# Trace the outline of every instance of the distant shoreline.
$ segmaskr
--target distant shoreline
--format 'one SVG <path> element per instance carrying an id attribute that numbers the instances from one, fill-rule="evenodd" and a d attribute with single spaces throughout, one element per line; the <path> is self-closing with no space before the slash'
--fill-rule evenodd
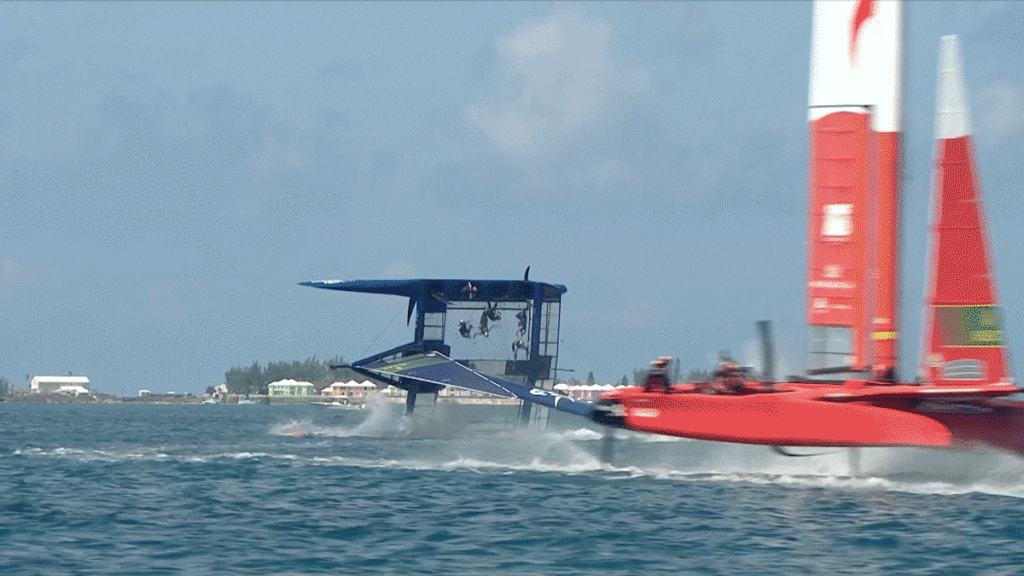
<path id="1" fill-rule="evenodd" d="M 317 403 L 331 402 L 332 399 L 318 396 L 300 397 L 271 397 L 259 395 L 242 396 L 230 395 L 226 398 L 216 399 L 202 396 L 186 395 L 156 395 L 123 397 L 105 394 L 98 394 L 75 396 L 63 395 L 18 394 L 0 398 L 0 403 L 67 404 L 187 404 L 191 405 L 216 404 L 313 405 Z M 493 397 L 472 397 L 438 396 L 437 404 L 474 405 L 503 405 L 514 406 L 519 404 L 521 400 Z M 404 404 L 406 398 L 397 396 L 385 398 L 389 403 Z M 357 408 L 361 406 L 361 402 L 344 403 L 338 402 L 339 406 Z"/>

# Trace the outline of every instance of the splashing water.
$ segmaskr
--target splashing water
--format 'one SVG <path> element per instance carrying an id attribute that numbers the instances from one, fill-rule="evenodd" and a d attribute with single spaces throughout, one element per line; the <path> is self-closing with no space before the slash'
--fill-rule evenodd
<path id="1" fill-rule="evenodd" d="M 401 436 L 407 433 L 410 427 L 408 419 L 400 415 L 400 407 L 391 403 L 380 394 L 372 394 L 366 397 L 364 412 L 366 416 L 362 421 L 354 426 L 316 426 L 311 419 L 293 420 L 271 426 L 270 433 L 276 435 L 303 437 L 309 436 L 336 437 L 378 437 L 383 438 Z"/>

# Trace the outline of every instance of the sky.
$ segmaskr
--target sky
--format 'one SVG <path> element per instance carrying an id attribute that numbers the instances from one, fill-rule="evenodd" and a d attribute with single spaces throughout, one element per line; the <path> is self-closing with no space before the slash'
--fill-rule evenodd
<path id="1" fill-rule="evenodd" d="M 722 349 L 748 363 L 756 357 L 754 321 L 773 320 L 783 373 L 803 372 L 805 351 L 806 113 L 811 7 L 807 2 L 572 2 L 0 2 L 0 374 L 21 389 L 32 374 L 85 374 L 101 392 L 132 396 L 139 389 L 202 393 L 233 366 L 340 356 L 351 361 L 411 339 L 402 299 L 298 287 L 299 281 L 341 278 L 520 278 L 528 265 L 531 279 L 564 285 L 559 366 L 612 383 L 661 355 L 679 356 L 683 370 L 711 368 Z M 932 130 L 939 37 L 960 34 L 980 169 L 1013 368 L 1021 375 L 1024 341 L 1024 264 L 1019 231 L 1024 223 L 1024 6 L 1011 2 L 908 2 L 904 126 L 903 375 L 913 375 L 918 359 L 933 145 Z"/>

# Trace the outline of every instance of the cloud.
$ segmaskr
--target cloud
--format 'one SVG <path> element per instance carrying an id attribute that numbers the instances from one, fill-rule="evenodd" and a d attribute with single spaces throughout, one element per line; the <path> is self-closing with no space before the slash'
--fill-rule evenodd
<path id="1" fill-rule="evenodd" d="M 777 54 L 766 52 L 758 40 L 744 37 L 742 49 L 755 55 L 736 62 L 728 57 L 742 48 L 721 51 L 719 38 L 731 24 L 708 18 L 701 10 L 656 4 L 643 6 L 643 20 L 660 22 L 646 39 L 625 38 L 630 29 L 626 23 L 591 18 L 580 11 L 558 11 L 543 19 L 526 21 L 494 43 L 491 93 L 463 108 L 463 118 L 471 128 L 486 137 L 487 144 L 425 185 L 436 190 L 437 202 L 481 205 L 483 195 L 541 213 L 574 213 L 584 201 L 589 211 L 615 221 L 636 217 L 670 220 L 695 211 L 718 214 L 799 209 L 792 199 L 802 198 L 805 130 L 803 106 L 807 72 L 773 67 Z M 636 64 L 621 57 L 614 47 L 622 45 L 622 52 L 647 58 Z M 785 86 L 783 98 L 766 87 Z M 652 50 L 636 50 L 638 44 Z"/>
<path id="2" fill-rule="evenodd" d="M 544 20 L 534 20 L 523 23 L 511 34 L 497 38 L 496 47 L 502 78 L 499 90 L 490 97 L 465 109 L 464 116 L 470 124 L 480 130 L 503 153 L 516 157 L 528 157 L 544 153 L 581 140 L 587 131 L 594 128 L 616 103 L 634 101 L 648 90 L 648 74 L 642 69 L 625 67 L 613 61 L 609 48 L 611 32 L 607 24 L 601 21 L 587 22 L 578 12 L 565 11 L 556 13 Z"/>
<path id="3" fill-rule="evenodd" d="M 11 258 L 0 258 L 0 285 L 5 285 L 9 286 L 17 284 L 27 283 L 33 280 L 32 276 L 19 261 Z"/>
<path id="4" fill-rule="evenodd" d="M 9 40 L 0 46 L 0 64 L 3 68 L 8 69 L 22 65 L 28 62 L 35 56 L 39 54 L 40 50 L 38 43 L 26 37 L 17 37 Z"/>
<path id="5" fill-rule="evenodd" d="M 145 299 L 148 311 L 155 317 L 163 320 L 174 321 L 178 321 L 187 317 L 187 309 L 171 288 L 164 286 L 157 286 L 149 289 L 145 294 Z"/>
<path id="6" fill-rule="evenodd" d="M 987 87 L 976 95 L 979 129 L 985 131 L 993 144 L 999 144 L 1011 137 L 1024 132 L 1024 96 L 1017 87 L 1000 83 Z"/>
<path id="7" fill-rule="evenodd" d="M 340 58 L 331 61 L 320 68 L 320 73 L 323 77 L 334 80 L 351 80 L 357 78 L 363 74 L 362 67 L 356 62 L 348 59 Z"/>
<path id="8" fill-rule="evenodd" d="M 968 36 L 972 41 L 986 44 L 999 50 L 1006 56 L 1019 56 L 1024 50 L 1024 10 L 1016 3 L 1008 3 L 1005 9 L 990 14 L 980 29 Z"/>
<path id="9" fill-rule="evenodd" d="M 416 266 L 408 262 L 399 260 L 392 260 L 387 263 L 382 272 L 384 278 L 415 278 L 420 275 Z"/>

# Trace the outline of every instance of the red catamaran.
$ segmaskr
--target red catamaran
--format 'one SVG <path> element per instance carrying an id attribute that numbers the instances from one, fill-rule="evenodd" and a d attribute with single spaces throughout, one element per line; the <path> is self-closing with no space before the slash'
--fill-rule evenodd
<path id="1" fill-rule="evenodd" d="M 976 171 L 966 97 L 956 36 L 943 37 L 941 45 L 935 131 L 937 143 L 930 249 L 930 266 L 920 384 L 896 381 L 898 338 L 898 185 L 902 6 L 898 2 L 816 2 L 810 92 L 810 176 L 808 300 L 811 376 L 842 375 L 842 380 L 825 382 L 808 379 L 776 383 L 744 381 L 726 369 L 712 382 L 678 385 L 666 389 L 632 388 L 607 394 L 602 404 L 606 420 L 636 430 L 708 440 L 787 446 L 905 446 L 967 448 L 981 444 L 1024 453 L 1024 403 L 1002 398 L 1022 391 L 1013 382 L 1001 333 L 1000 313 Z"/>

